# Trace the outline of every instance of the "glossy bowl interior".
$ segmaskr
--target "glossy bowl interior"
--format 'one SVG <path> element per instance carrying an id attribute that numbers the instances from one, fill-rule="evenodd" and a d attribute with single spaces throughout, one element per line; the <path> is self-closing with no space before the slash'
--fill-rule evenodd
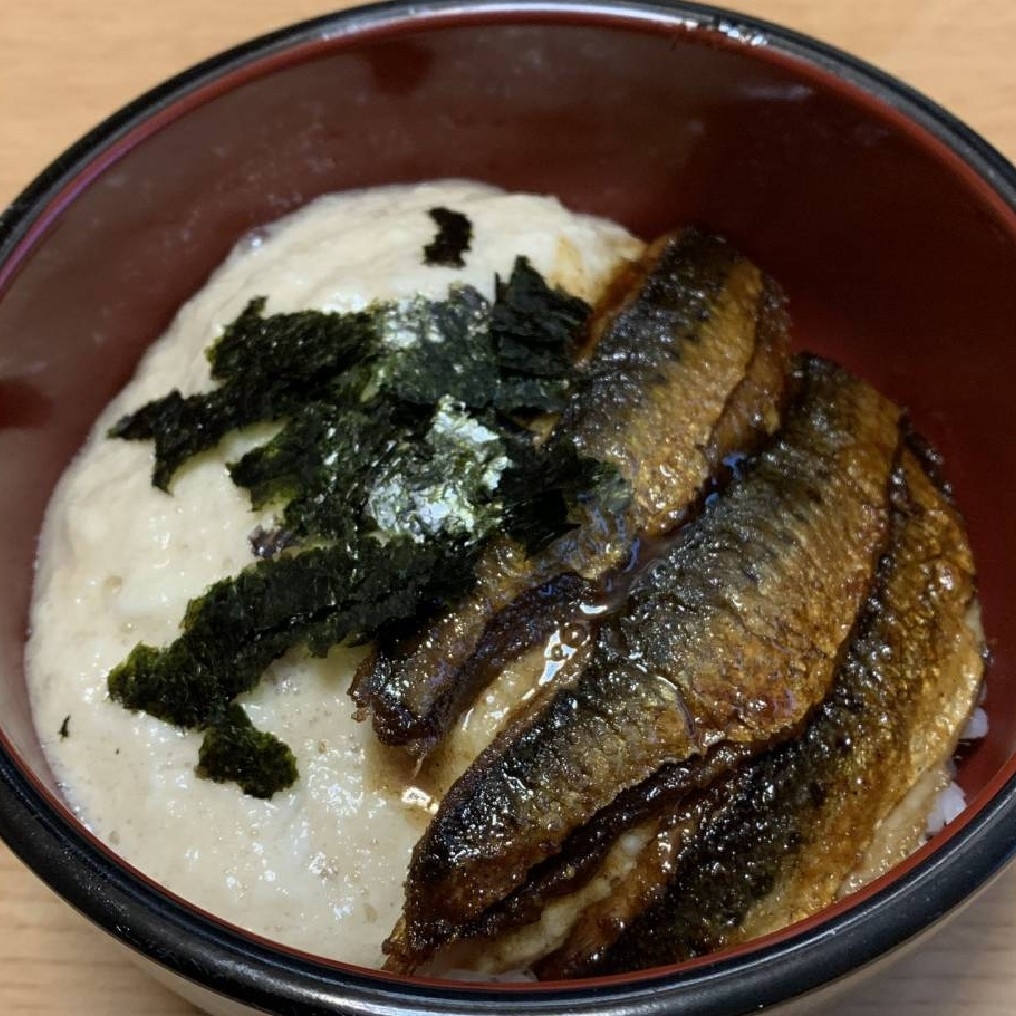
<path id="1" fill-rule="evenodd" d="M 792 34 L 698 8 L 644 4 L 441 4 L 365 9 L 292 29 L 215 59 L 154 92 L 103 125 L 36 181 L 0 222 L 0 721 L 0 832 L 51 885 L 118 937 L 193 980 L 261 1006 L 297 1013 L 332 1011 L 472 1011 L 679 1012 L 739 1012 L 801 994 L 850 971 L 919 932 L 983 883 L 1008 858 L 1016 829 L 1013 776 L 1016 766 L 1016 620 L 1010 606 L 1016 535 L 1009 513 L 1016 493 L 1016 402 L 1009 389 L 1016 372 L 1016 175 L 997 153 L 931 104 L 867 67 Z M 832 355 L 906 405 L 917 427 L 940 448 L 973 539 L 993 660 L 988 680 L 989 736 L 963 762 L 959 777 L 971 804 L 966 814 L 901 870 L 817 919 L 722 957 L 665 971 L 564 988 L 476 989 L 386 979 L 273 948 L 190 909 L 117 862 L 79 827 L 63 806 L 33 730 L 22 669 L 35 537 L 51 488 L 101 408 L 128 378 L 140 354 L 240 236 L 330 190 L 441 177 L 464 177 L 557 195 L 574 208 L 615 218 L 646 237 L 689 220 L 726 233 L 789 291 L 796 346 Z"/>

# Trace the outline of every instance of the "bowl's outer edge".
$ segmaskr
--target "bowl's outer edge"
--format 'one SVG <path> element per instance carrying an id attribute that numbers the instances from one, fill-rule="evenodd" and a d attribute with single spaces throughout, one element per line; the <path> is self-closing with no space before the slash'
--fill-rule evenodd
<path id="1" fill-rule="evenodd" d="M 293 955 L 231 932 L 116 865 L 27 772 L 8 745 L 0 743 L 0 834 L 16 854 L 75 908 L 114 936 L 174 973 L 254 1007 L 300 1016 L 326 1011 L 372 1016 L 385 1014 L 554 1013 L 564 1011 L 591 1016 L 655 1016 L 663 1013 L 734 1016 L 804 996 L 871 964 L 941 922 L 957 906 L 990 883 L 1016 855 L 1016 762 L 995 782 L 994 791 L 952 837 L 904 876 L 837 916 L 785 941 L 673 973 L 659 972 L 569 986 L 518 990 L 410 982 Z M 680 23 L 722 33 L 736 43 L 765 45 L 844 80 L 902 112 L 972 167 L 1012 209 L 1016 210 L 1016 170 L 994 147 L 941 107 L 892 76 L 825 43 L 759 19 L 715 7 L 686 3 L 646 2 L 586 3 L 581 0 L 492 0 L 409 2 L 392 1 L 315 18 L 247 42 L 198 64 L 142 95 L 93 129 L 42 172 L 0 216 L 0 276 L 98 169 L 128 133 L 219 76 L 301 43 L 340 37 L 414 18 L 414 26 L 503 16 Z"/>

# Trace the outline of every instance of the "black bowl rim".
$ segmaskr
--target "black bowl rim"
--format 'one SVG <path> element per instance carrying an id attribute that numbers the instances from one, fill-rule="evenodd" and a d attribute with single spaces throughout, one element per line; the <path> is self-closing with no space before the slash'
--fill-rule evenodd
<path id="1" fill-rule="evenodd" d="M 666 1014 L 736 1016 L 818 991 L 871 964 L 929 929 L 990 882 L 1016 855 L 1016 759 L 1008 763 L 1009 778 L 993 780 L 995 791 L 961 819 L 952 835 L 901 875 L 826 920 L 809 922 L 795 935 L 675 972 L 660 969 L 631 977 L 525 990 L 408 981 L 295 954 L 226 927 L 130 872 L 52 803 L 0 736 L 0 837 L 45 883 L 101 928 L 162 967 L 204 988 L 260 1009 L 304 1016 L 330 1011 L 366 1016 L 499 1014 L 568 1012 L 588 1016 L 662 1016 Z M 1009 208 L 1016 212 L 1016 170 L 996 149 L 946 110 L 890 75 L 830 45 L 763 20 L 712 6 L 655 0 L 394 0 L 324 15 L 258 37 L 193 66 L 139 97 L 98 125 L 46 168 L 0 216 L 0 273 L 64 187 L 123 136 L 191 92 L 229 72 L 294 46 L 391 26 L 526 15 L 587 21 L 601 18 L 692 25 L 752 44 L 760 41 L 778 53 L 809 63 L 899 111 L 958 156 Z"/>

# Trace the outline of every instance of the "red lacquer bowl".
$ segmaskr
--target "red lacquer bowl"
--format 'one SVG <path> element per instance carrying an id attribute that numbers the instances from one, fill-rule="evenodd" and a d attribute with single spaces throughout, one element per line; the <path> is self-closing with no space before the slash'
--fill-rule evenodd
<path id="1" fill-rule="evenodd" d="M 989 145 L 930 102 L 885 75 L 817 42 L 759 22 L 688 4 L 477 1 L 367 7 L 297 26 L 216 57 L 141 98 L 82 140 L 29 187 L 0 221 L 0 831 L 14 850 L 68 901 L 149 960 L 182 991 L 217 1012 L 340 1013 L 439 1013 L 732 1014 L 782 1007 L 854 973 L 923 932 L 988 881 L 1011 858 L 1016 833 L 1016 618 L 1011 601 L 1016 562 L 1016 529 L 1009 516 L 1016 483 L 1016 402 L 1008 388 L 1016 372 L 1016 172 Z M 959 777 L 971 803 L 964 815 L 902 866 L 854 897 L 787 931 L 705 960 L 624 977 L 546 986 L 491 987 L 400 979 L 298 954 L 245 934 L 182 902 L 120 862 L 90 836 L 62 804 L 31 724 L 22 667 L 35 538 L 53 485 L 101 408 L 128 378 L 142 352 L 242 234 L 331 190 L 441 177 L 464 177 L 557 195 L 575 209 L 616 218 L 645 237 L 690 220 L 726 234 L 784 284 L 790 295 L 796 345 L 834 356 L 906 405 L 917 425 L 942 451 L 979 560 L 985 623 L 994 657 L 988 680 L 989 736 L 962 764 Z"/>

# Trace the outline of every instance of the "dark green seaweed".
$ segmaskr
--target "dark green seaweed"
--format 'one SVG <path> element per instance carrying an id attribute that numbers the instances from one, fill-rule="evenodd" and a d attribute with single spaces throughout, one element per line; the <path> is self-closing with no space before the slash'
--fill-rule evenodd
<path id="1" fill-rule="evenodd" d="M 299 646 L 320 657 L 342 641 L 369 639 L 386 626 L 403 624 L 469 588 L 479 547 L 494 531 L 504 531 L 533 548 L 570 529 L 582 498 L 623 495 L 614 472 L 580 455 L 567 443 L 539 448 L 521 422 L 531 412 L 558 408 L 573 379 L 572 359 L 590 307 L 547 284 L 524 258 L 518 258 L 508 282 L 497 281 L 493 306 L 470 286 L 451 286 L 447 300 L 376 304 L 358 313 L 265 314 L 266 299 L 253 300 L 207 353 L 218 388 L 185 397 L 176 390 L 123 418 L 110 431 L 111 437 L 155 441 L 154 484 L 166 491 L 180 466 L 230 433 L 257 423 L 277 423 L 277 433 L 229 466 L 232 481 L 249 492 L 254 509 L 274 509 L 275 526 L 255 529 L 249 538 L 256 563 L 214 585 L 188 605 L 180 636 L 164 649 L 139 644 L 107 678 L 112 699 L 182 727 L 206 731 L 198 771 L 211 779 L 238 782 L 245 792 L 266 797 L 297 779 L 295 762 L 284 744 L 254 727 L 235 699 L 254 688 L 270 663 Z"/>
<path id="2" fill-rule="evenodd" d="M 550 442 L 544 449 L 520 448 L 512 458 L 512 464 L 503 474 L 498 490 L 504 501 L 505 530 L 524 546 L 528 554 L 534 554 L 580 522 L 576 507 L 587 501 L 594 501 L 606 515 L 619 510 L 628 497 L 628 487 L 615 466 L 581 455 L 570 441 Z"/>
<path id="3" fill-rule="evenodd" d="M 217 782 L 232 782 L 238 784 L 245 793 L 260 798 L 271 798 L 276 792 L 293 784 L 298 777 L 297 763 L 292 751 L 274 735 L 257 729 L 242 708 L 235 704 L 230 706 L 221 720 L 207 730 L 199 752 L 197 771 L 199 775 Z"/>
<path id="4" fill-rule="evenodd" d="M 110 431 L 110 436 L 134 440 L 154 440 L 156 449 L 153 483 L 165 491 L 179 467 L 193 456 L 216 446 L 226 434 L 261 421 L 279 421 L 309 402 L 326 396 L 330 385 L 376 345 L 376 331 L 370 314 L 335 314 L 312 312 L 263 316 L 266 299 L 259 298 L 252 301 L 209 351 L 212 378 L 222 384 L 215 390 L 186 397 L 176 390 L 121 419 Z"/>
<path id="5" fill-rule="evenodd" d="M 429 209 L 428 213 L 438 227 L 438 234 L 432 242 L 424 247 L 424 263 L 430 266 L 440 266 L 461 268 L 466 266 L 463 255 L 471 249 L 472 223 L 465 214 L 440 206 Z"/>
<path id="6" fill-rule="evenodd" d="M 502 379 L 496 402 L 500 408 L 527 408 L 543 411 L 559 411 L 564 408 L 574 374 L 574 359 L 577 341 L 592 310 L 583 300 L 550 288 L 526 258 L 516 258 L 512 274 L 507 282 L 497 281 L 496 300 L 491 312 L 491 332 Z"/>

